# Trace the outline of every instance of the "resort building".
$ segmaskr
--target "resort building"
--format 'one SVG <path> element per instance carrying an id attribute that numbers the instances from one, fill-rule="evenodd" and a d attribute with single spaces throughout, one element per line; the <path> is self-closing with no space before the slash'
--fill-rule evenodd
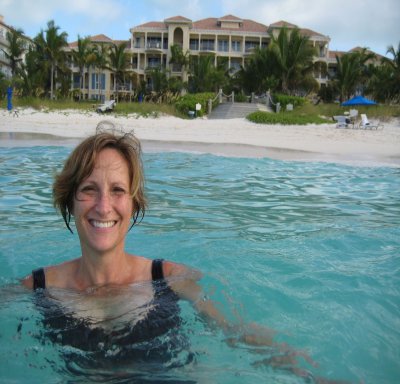
<path id="1" fill-rule="evenodd" d="M 70 59 L 70 66 L 72 79 L 71 90 L 80 91 L 84 99 L 95 99 L 101 101 L 117 98 L 129 99 L 144 83 L 149 91 L 153 89 L 151 70 L 158 69 L 165 70 L 169 77 L 177 77 L 187 82 L 190 77 L 189 67 L 181 64 L 171 63 L 172 53 L 171 46 L 178 46 L 186 57 L 194 58 L 203 55 L 210 55 L 214 57 L 214 65 L 224 64 L 231 74 L 243 67 L 256 47 L 263 48 L 268 46 L 272 36 L 277 36 L 282 28 L 291 29 L 298 28 L 302 34 L 308 37 L 310 42 L 316 49 L 315 61 L 329 62 L 329 37 L 309 29 L 301 28 L 293 24 L 283 21 L 276 22 L 268 26 L 251 20 L 240 18 L 232 15 L 228 15 L 220 18 L 208 18 L 196 21 L 180 16 L 171 17 L 159 22 L 150 22 L 130 28 L 130 40 L 124 42 L 130 59 L 125 82 L 115 87 L 113 71 L 94 64 L 87 65 L 84 69 L 83 78 L 83 87 L 80 86 L 80 69 L 74 62 L 72 52 L 78 49 L 78 42 L 71 43 L 67 49 Z M 122 41 L 114 41 L 104 35 L 90 37 L 91 44 L 105 47 L 122 43 Z M 321 86 L 328 82 L 327 74 L 315 73 L 314 76 Z"/>
<path id="2" fill-rule="evenodd" d="M 9 44 L 7 38 L 7 33 L 13 31 L 14 29 L 13 27 L 6 24 L 4 20 L 4 16 L 0 15 L 0 71 L 4 74 L 6 78 L 11 78 L 12 74 L 10 62 L 6 55 L 6 51 L 8 53 Z M 28 49 L 28 45 L 32 43 L 31 39 L 25 36 L 23 36 L 26 42 L 26 53 Z M 20 58 L 24 61 L 25 54 Z"/>
<path id="3" fill-rule="evenodd" d="M 111 70 L 106 68 L 107 66 L 102 65 L 94 59 L 88 61 L 87 65 L 83 68 L 83 78 L 81 87 L 81 76 L 80 69 L 74 60 L 72 52 L 78 50 L 78 41 L 70 43 L 66 51 L 69 59 L 71 74 L 71 90 L 77 90 L 82 95 L 84 99 L 96 100 L 104 102 L 105 100 L 116 99 L 116 93 L 114 89 L 114 74 Z M 115 41 L 103 34 L 89 37 L 90 43 L 90 48 L 97 46 L 99 53 L 105 52 L 110 46 L 114 44 L 118 45 L 124 42 L 127 46 L 127 50 L 129 53 L 130 41 Z M 119 85 L 118 90 L 119 94 L 132 92 L 132 82 L 128 82 L 127 84 Z"/>
<path id="4" fill-rule="evenodd" d="M 215 65 L 222 62 L 226 64 L 231 73 L 236 71 L 245 65 L 246 61 L 256 47 L 265 48 L 270 43 L 272 35 L 277 35 L 282 28 L 292 29 L 298 27 L 301 33 L 309 37 L 311 43 L 316 49 L 317 55 L 315 60 L 327 62 L 329 55 L 329 37 L 311 30 L 300 28 L 293 24 L 283 21 L 276 22 L 268 26 L 251 20 L 240 18 L 232 15 L 228 15 L 220 18 L 208 18 L 197 21 L 193 21 L 180 15 L 166 19 L 162 22 L 150 22 L 131 28 L 131 40 L 132 70 L 138 77 L 139 81 L 145 81 L 151 89 L 151 77 L 146 74 L 149 69 L 156 68 L 166 69 L 172 76 L 181 77 L 184 81 L 188 81 L 189 73 L 186 69 L 171 63 L 171 45 L 177 45 L 181 48 L 183 53 L 191 56 L 208 55 L 214 56 Z M 328 80 L 327 76 L 317 72 L 315 76 L 320 84 L 325 84 Z"/>

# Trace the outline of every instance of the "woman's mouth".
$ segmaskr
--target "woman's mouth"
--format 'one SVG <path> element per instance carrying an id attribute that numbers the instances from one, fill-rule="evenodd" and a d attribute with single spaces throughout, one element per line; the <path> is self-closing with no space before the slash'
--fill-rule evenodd
<path id="1" fill-rule="evenodd" d="M 93 227 L 98 228 L 109 228 L 113 227 L 116 223 L 118 221 L 111 220 L 113 221 L 103 221 L 93 220 L 89 220 L 90 223 Z"/>

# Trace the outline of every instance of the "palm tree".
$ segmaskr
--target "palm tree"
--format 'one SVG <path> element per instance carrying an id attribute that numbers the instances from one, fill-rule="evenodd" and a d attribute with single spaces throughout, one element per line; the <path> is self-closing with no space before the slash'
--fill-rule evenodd
<path id="1" fill-rule="evenodd" d="M 109 59 L 110 59 L 109 64 L 110 65 L 109 69 L 113 72 L 114 76 L 114 94 L 117 95 L 117 100 L 118 98 L 117 83 L 124 79 L 127 68 L 129 64 L 129 59 L 128 55 L 125 50 L 127 45 L 124 41 L 118 45 L 113 43 L 110 48 Z"/>
<path id="2" fill-rule="evenodd" d="M 299 85 L 299 79 L 311 73 L 313 69 L 313 59 L 316 53 L 314 48 L 309 42 L 309 37 L 301 35 L 299 29 L 295 28 L 289 32 L 286 28 L 283 28 L 277 37 L 273 36 L 269 48 L 273 56 L 273 71 L 278 79 L 279 79 L 281 88 L 284 93 L 288 93 Z"/>
<path id="3" fill-rule="evenodd" d="M 388 57 L 382 58 L 382 65 L 372 68 L 372 75 L 368 84 L 368 92 L 373 95 L 375 100 L 379 101 L 400 102 L 400 42 L 397 49 L 397 52 L 393 46 L 387 47 L 387 53 L 392 55 L 394 59 L 386 58 Z"/>
<path id="4" fill-rule="evenodd" d="M 214 63 L 215 58 L 211 55 L 204 56 L 195 56 L 191 57 L 191 76 L 189 80 L 190 88 L 191 92 L 197 92 L 216 91 L 224 85 L 227 81 L 224 68 L 215 66 Z"/>
<path id="5" fill-rule="evenodd" d="M 339 92 L 341 102 L 346 98 L 350 98 L 356 91 L 359 86 L 366 81 L 368 74 L 366 65 L 367 61 L 373 58 L 375 54 L 369 53 L 364 49 L 346 54 L 341 57 L 336 56 L 337 66 L 337 70 L 335 82 Z"/>
<path id="6" fill-rule="evenodd" d="M 271 50 L 264 48 L 255 48 L 252 54 L 245 64 L 235 76 L 235 78 L 239 84 L 239 86 L 247 92 L 256 92 L 260 93 L 270 89 L 274 91 L 278 89 L 279 82 L 274 73 L 274 58 Z"/>
<path id="7" fill-rule="evenodd" d="M 60 28 L 56 26 L 53 20 L 52 20 L 47 23 L 47 28 L 45 32 L 42 30 L 39 35 L 35 38 L 35 42 L 43 52 L 44 56 L 43 59 L 48 61 L 50 65 L 50 98 L 53 99 L 54 97 L 54 77 L 56 69 L 61 67 L 65 64 L 66 56 L 63 50 L 68 45 L 67 40 L 67 33 L 63 32 L 59 34 L 58 32 Z"/>
<path id="8" fill-rule="evenodd" d="M 84 87 L 84 70 L 88 63 L 88 57 L 90 53 L 90 39 L 89 37 L 81 38 L 78 34 L 78 43 L 77 50 L 72 52 L 73 54 L 73 58 L 75 63 L 78 67 L 79 68 L 80 80 L 80 89 L 81 91 Z M 82 90 L 79 95 L 79 99 L 81 99 L 82 94 Z"/>
<path id="9" fill-rule="evenodd" d="M 186 73 L 187 68 L 189 64 L 189 50 L 184 53 L 180 45 L 176 44 L 170 46 L 171 54 L 171 56 L 169 62 L 171 64 L 172 64 L 174 70 L 176 69 L 180 71 L 182 76 L 182 81 L 186 81 L 187 74 Z"/>
<path id="10" fill-rule="evenodd" d="M 17 73 L 19 65 L 22 61 L 22 56 L 26 49 L 25 46 L 25 42 L 23 38 L 23 33 L 24 33 L 22 29 L 12 29 L 6 32 L 6 38 L 8 45 L 7 50 L 1 49 L 4 53 L 10 64 L 12 77 L 14 78 Z"/>
<path id="11" fill-rule="evenodd" d="M 91 49 L 88 55 L 87 59 L 88 65 L 94 66 L 98 80 L 98 98 L 100 99 L 101 95 L 101 91 L 102 85 L 100 80 L 101 76 L 101 70 L 104 69 L 109 68 L 109 45 L 102 43 L 96 43 Z"/>

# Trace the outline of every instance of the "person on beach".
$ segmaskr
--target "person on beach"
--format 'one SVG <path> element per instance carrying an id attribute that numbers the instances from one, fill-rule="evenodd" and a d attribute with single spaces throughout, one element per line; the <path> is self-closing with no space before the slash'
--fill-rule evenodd
<path id="1" fill-rule="evenodd" d="M 68 157 L 61 172 L 54 178 L 53 193 L 54 205 L 60 211 L 68 229 L 72 232 L 71 221 L 73 217 L 80 242 L 81 256 L 72 260 L 38 269 L 22 280 L 23 285 L 63 305 L 63 297 L 60 292 L 79 292 L 80 302 L 65 299 L 68 310 L 62 310 L 72 336 L 62 341 L 65 333 L 58 332 L 53 339 L 86 350 L 102 347 L 109 338 L 109 345 L 115 345 L 115 327 L 110 331 L 104 326 L 105 320 L 111 318 L 130 323 L 116 339 L 122 344 L 127 345 L 145 340 L 147 334 L 154 338 L 179 325 L 179 308 L 177 304 L 178 299 L 189 300 L 207 322 L 222 329 L 229 344 L 245 343 L 254 346 L 268 346 L 278 351 L 278 357 L 270 356 L 260 362 L 278 367 L 282 366 L 301 376 L 306 375 L 303 370 L 297 367 L 297 358 L 302 357 L 310 363 L 314 364 L 306 353 L 295 351 L 284 343 L 275 342 L 271 330 L 254 324 L 231 324 L 210 300 L 206 298 L 198 282 L 201 277 L 201 273 L 181 264 L 162 260 L 153 260 L 125 252 L 125 245 L 127 232 L 144 217 L 147 205 L 144 189 L 144 176 L 141 158 L 141 144 L 133 134 L 118 134 L 111 132 L 99 132 L 81 142 Z M 126 315 L 130 312 L 129 305 L 147 309 L 134 324 Z M 71 326 L 71 318 L 81 318 L 86 328 L 84 332 L 79 332 L 80 327 Z M 160 327 L 158 316 L 167 319 L 165 327 Z M 137 287 L 136 291 L 124 290 L 130 286 Z M 121 304 L 123 311 L 115 306 L 116 302 Z M 55 321 L 56 316 L 49 316 L 49 321 Z M 93 309 L 91 302 L 97 302 Z"/>

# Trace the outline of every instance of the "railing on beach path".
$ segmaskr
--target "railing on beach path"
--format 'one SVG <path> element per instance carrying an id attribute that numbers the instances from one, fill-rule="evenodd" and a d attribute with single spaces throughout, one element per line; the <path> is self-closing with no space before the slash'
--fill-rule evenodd
<path id="1" fill-rule="evenodd" d="M 275 107 L 275 111 L 278 112 L 280 111 L 280 103 L 274 103 L 271 96 L 269 91 L 266 91 L 265 94 L 259 95 L 255 95 L 254 91 L 250 96 L 246 96 L 249 103 L 254 103 L 265 104 L 268 108 Z M 208 114 L 210 115 L 212 111 L 214 102 L 218 100 L 218 105 L 224 103 L 229 103 L 227 102 L 235 103 L 235 94 L 233 90 L 231 94 L 227 95 L 223 93 L 222 89 L 219 90 L 214 98 L 208 100 Z"/>

